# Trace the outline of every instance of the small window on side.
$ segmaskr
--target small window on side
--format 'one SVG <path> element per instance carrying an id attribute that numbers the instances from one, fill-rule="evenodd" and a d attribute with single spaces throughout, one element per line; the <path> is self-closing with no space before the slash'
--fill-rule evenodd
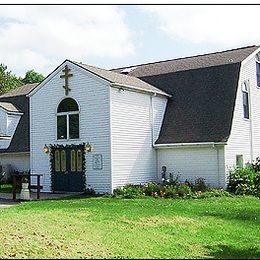
<path id="1" fill-rule="evenodd" d="M 256 62 L 256 72 L 257 86 L 260 87 L 260 63 L 258 62 Z"/>
<path id="2" fill-rule="evenodd" d="M 243 155 L 236 155 L 236 166 L 239 167 L 243 167 Z"/>
<path id="3" fill-rule="evenodd" d="M 256 56 L 256 76 L 257 86 L 260 87 L 260 54 L 259 52 Z"/>
<path id="4" fill-rule="evenodd" d="M 248 82 L 246 81 L 245 80 L 242 84 L 242 89 L 243 105 L 243 114 L 245 119 L 249 119 L 249 93 Z"/>

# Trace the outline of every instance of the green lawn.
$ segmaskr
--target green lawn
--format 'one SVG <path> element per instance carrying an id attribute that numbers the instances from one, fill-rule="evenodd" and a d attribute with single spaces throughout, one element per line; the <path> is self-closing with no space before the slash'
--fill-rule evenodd
<path id="1" fill-rule="evenodd" d="M 14 207 L 0 210 L 1 221 L 0 232 L 0 258 L 133 258 L 238 258 L 242 259 L 253 258 L 260 258 L 260 200 L 252 197 L 225 197 L 194 200 L 145 198 L 141 199 L 122 199 L 98 197 L 96 198 L 88 198 L 31 202 L 24 203 Z"/>

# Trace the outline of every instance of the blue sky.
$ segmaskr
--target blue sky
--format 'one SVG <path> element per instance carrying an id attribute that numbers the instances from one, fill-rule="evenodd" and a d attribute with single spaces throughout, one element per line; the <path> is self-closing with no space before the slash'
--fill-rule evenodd
<path id="1" fill-rule="evenodd" d="M 260 35 L 257 30 L 260 10 L 260 6 L 147 6 L 112 5 L 108 6 L 0 6 L 0 62 L 5 64 L 15 73 L 22 76 L 28 69 L 34 69 L 47 75 L 65 59 L 70 59 L 105 68 L 112 68 L 200 54 L 251 45 L 260 43 Z"/>

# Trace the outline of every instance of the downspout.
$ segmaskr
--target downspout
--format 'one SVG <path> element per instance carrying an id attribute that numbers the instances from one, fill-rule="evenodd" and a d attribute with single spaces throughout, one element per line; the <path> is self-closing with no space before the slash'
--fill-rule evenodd
<path id="1" fill-rule="evenodd" d="M 151 94 L 150 99 L 150 119 L 151 135 L 151 142 L 153 148 L 154 142 L 154 110 L 153 101 L 153 97 Z M 154 95 L 156 95 L 155 93 Z"/>
<path id="2" fill-rule="evenodd" d="M 216 147 L 217 151 L 217 165 L 218 179 L 218 187 L 220 187 L 220 174 L 219 159 L 219 149 L 220 148 Z"/>
<path id="3" fill-rule="evenodd" d="M 252 163 L 253 159 L 253 132 L 252 117 L 252 108 L 251 101 L 252 103 L 251 96 L 251 91 L 250 82 L 248 79 L 248 86 L 249 102 L 249 110 L 250 126 L 250 158 Z"/>

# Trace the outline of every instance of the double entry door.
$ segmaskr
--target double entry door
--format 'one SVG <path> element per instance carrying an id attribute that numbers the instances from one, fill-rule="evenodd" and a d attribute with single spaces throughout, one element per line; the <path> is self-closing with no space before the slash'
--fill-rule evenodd
<path id="1" fill-rule="evenodd" d="M 85 173 L 83 167 L 84 146 L 79 145 L 77 146 L 69 147 L 65 146 L 57 147 L 52 148 L 53 161 L 52 170 L 53 191 L 60 192 L 82 192 L 84 189 L 84 175 Z"/>

